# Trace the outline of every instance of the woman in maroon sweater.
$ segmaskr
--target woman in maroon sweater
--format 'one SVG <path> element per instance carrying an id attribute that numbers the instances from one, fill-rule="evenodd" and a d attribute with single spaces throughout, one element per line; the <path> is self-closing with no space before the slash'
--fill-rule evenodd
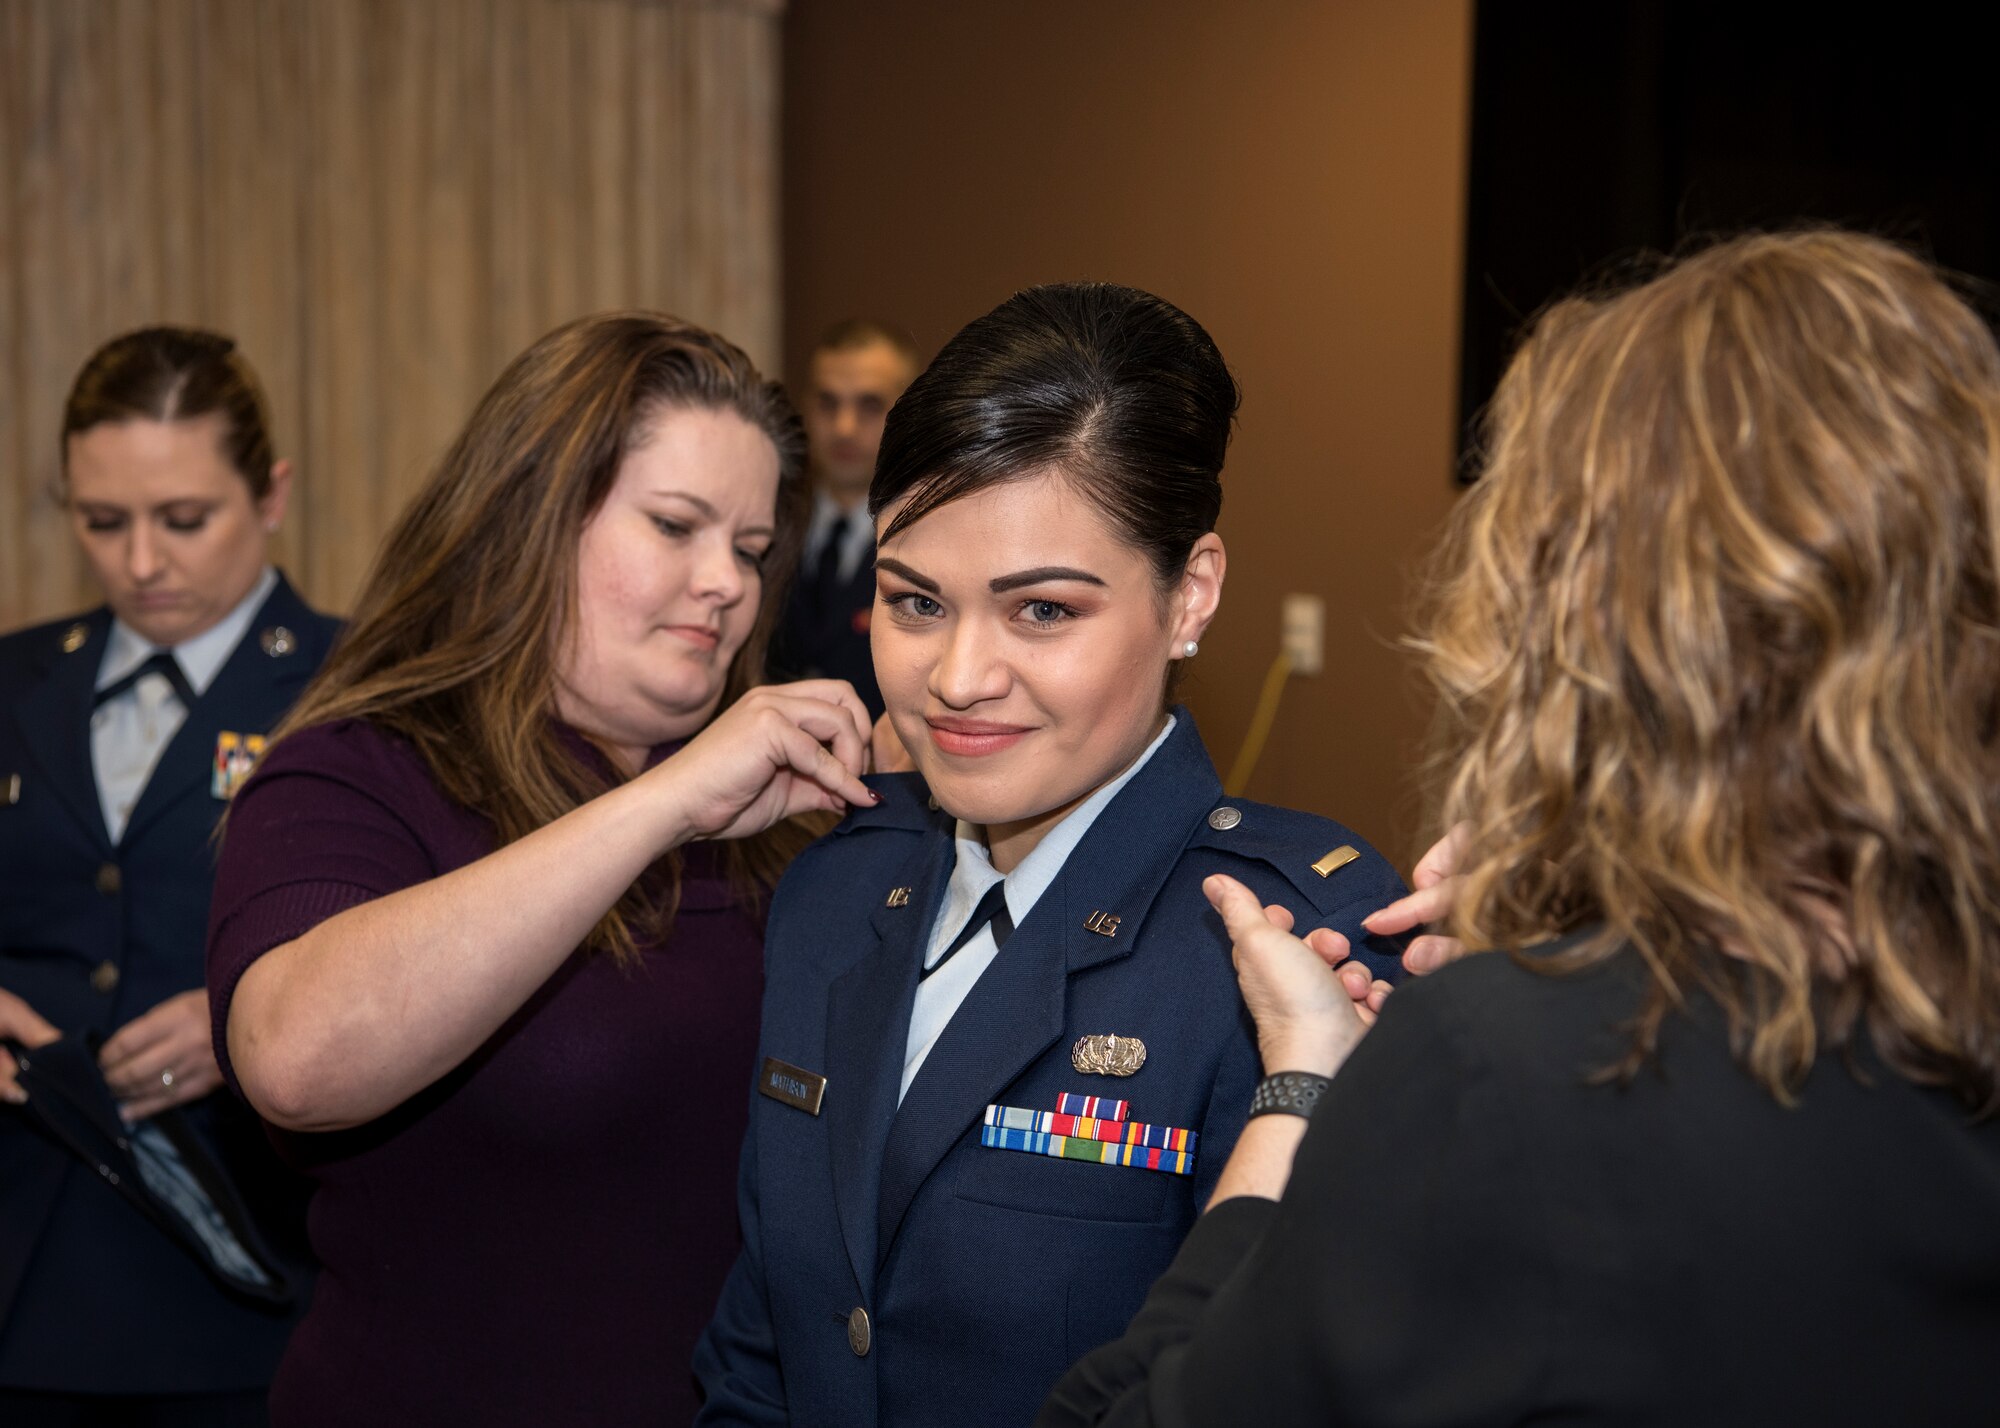
<path id="1" fill-rule="evenodd" d="M 584 318 L 546 337 L 506 370 L 389 539 L 347 634 L 232 808 L 213 907 L 208 978 L 222 1068 L 317 1185 L 309 1227 L 325 1271 L 272 1390 L 273 1423 L 658 1423 L 693 1416 L 688 1355 L 734 1254 L 733 1172 L 757 1027 L 761 897 L 805 835 L 794 817 L 865 800 L 866 714 L 849 686 L 831 681 L 758 686 L 781 573 L 795 567 L 805 516 L 802 430 L 780 391 L 722 338 L 650 313 Z"/>

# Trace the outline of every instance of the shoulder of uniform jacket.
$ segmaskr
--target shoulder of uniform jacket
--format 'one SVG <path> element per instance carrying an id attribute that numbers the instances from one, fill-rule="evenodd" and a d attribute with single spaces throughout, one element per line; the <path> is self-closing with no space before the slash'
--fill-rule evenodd
<path id="1" fill-rule="evenodd" d="M 912 773 L 866 775 L 862 781 L 883 796 L 881 803 L 852 809 L 832 831 L 833 837 L 886 829 L 921 833 L 942 816 L 936 810 L 922 776 Z"/>
<path id="2" fill-rule="evenodd" d="M 1216 850 L 1265 864 L 1288 882 L 1322 915 L 1367 898 L 1379 906 L 1402 894 L 1403 884 L 1395 869 L 1368 842 L 1337 821 L 1316 814 L 1227 797 L 1211 808 L 1189 845 L 1190 850 Z"/>

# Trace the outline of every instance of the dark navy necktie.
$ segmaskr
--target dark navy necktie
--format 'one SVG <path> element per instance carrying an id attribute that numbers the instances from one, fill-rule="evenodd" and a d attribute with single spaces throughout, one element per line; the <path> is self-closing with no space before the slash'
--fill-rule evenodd
<path id="1" fill-rule="evenodd" d="M 168 681 L 184 709 L 191 710 L 196 696 L 172 651 L 158 650 L 118 680 L 96 691 L 93 698 L 93 710 L 129 691 L 146 675 L 156 673 L 163 675 Z"/>
<path id="2" fill-rule="evenodd" d="M 851 513 L 839 518 L 829 527 L 820 550 L 814 575 L 815 595 L 823 605 L 830 604 L 837 595 L 840 582 L 840 568 L 844 547 L 855 515 Z"/>
<path id="3" fill-rule="evenodd" d="M 935 962 L 921 971 L 919 980 L 926 978 L 938 970 L 990 923 L 996 947 L 1004 946 L 1014 927 L 1005 900 L 1005 879 L 993 884 L 981 898 L 961 931 Z"/>

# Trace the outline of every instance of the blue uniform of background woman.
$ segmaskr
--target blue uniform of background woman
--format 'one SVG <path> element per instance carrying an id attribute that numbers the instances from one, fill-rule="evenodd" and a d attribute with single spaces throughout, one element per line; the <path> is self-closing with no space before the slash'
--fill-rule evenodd
<path id="1" fill-rule="evenodd" d="M 253 1117 L 218 1087 L 202 980 L 214 856 L 212 836 L 237 770 L 218 766 L 218 750 L 268 732 L 303 689 L 331 647 L 337 623 L 312 611 L 266 562 L 266 542 L 282 517 L 290 472 L 272 454 L 256 380 L 227 337 L 183 329 L 147 329 L 112 341 L 85 365 L 65 410 L 62 499 L 109 603 L 92 612 L 0 638 L 0 1032 L 31 1046 L 59 1033 L 83 1043 L 128 1118 L 180 1117 L 219 1162 L 281 1250 L 300 1240 L 300 1193 L 280 1172 Z M 292 1323 L 287 1306 L 234 1296 L 103 1176 L 40 1128 L 29 1106 L 0 1110 L 0 1418 L 12 1424 L 91 1422 L 116 1411 L 119 1423 L 253 1423 L 263 1420 L 263 1392 Z M 174 673 L 126 677 L 159 651 L 175 656 Z M 0 1056 L 0 1094 L 18 1099 L 11 1059 Z"/>

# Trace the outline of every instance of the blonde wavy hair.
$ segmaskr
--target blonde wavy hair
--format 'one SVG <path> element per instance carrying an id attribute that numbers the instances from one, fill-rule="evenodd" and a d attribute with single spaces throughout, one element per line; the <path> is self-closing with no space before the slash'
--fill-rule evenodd
<path id="1" fill-rule="evenodd" d="M 1822 1051 L 1849 1047 L 1861 1027 L 1887 1066 L 1916 1083 L 1949 1087 L 1982 1116 L 2000 1108 L 2000 590 L 2000 352 L 1983 322 L 1928 265 L 1887 242 L 1842 231 L 1739 237 L 1682 260 L 1639 288 L 1549 309 L 1511 364 L 1485 419 L 1482 478 L 1453 517 L 1418 642 L 1442 699 L 1435 768 L 1443 825 L 1471 824 L 1466 876 L 1450 929 L 1472 948 L 1521 948 L 1596 927 L 1598 933 L 1536 963 L 1560 972 L 1595 964 L 1629 943 L 1652 972 L 1622 1076 L 1652 1056 L 1664 1018 L 1696 987 L 1720 1002 L 1746 1069 L 1787 1101 Z"/>

